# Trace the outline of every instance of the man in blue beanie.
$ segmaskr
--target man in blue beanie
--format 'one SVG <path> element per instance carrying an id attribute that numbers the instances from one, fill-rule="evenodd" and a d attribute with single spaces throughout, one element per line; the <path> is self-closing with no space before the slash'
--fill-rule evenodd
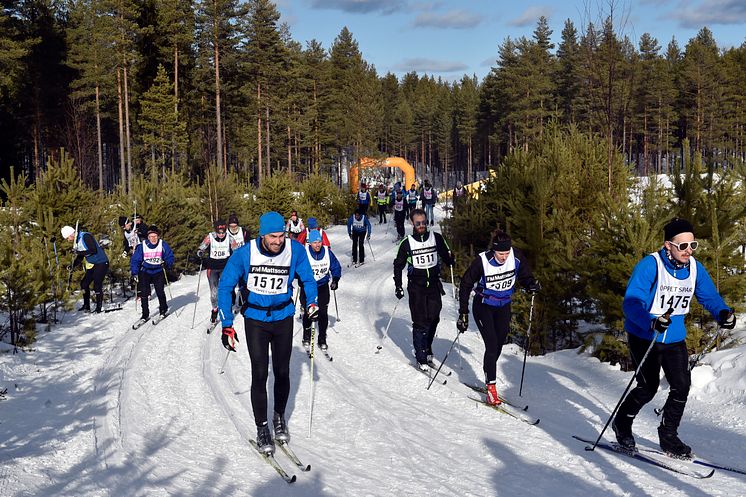
<path id="1" fill-rule="evenodd" d="M 292 347 L 294 306 L 292 298 L 292 281 L 297 276 L 301 282 L 306 296 L 308 318 L 315 322 L 318 318 L 317 284 L 305 248 L 296 241 L 285 238 L 285 220 L 278 212 L 267 212 L 259 218 L 259 236 L 237 251 L 230 257 L 221 277 L 218 288 L 218 305 L 222 322 L 222 344 L 227 349 L 235 352 L 235 344 L 238 340 L 233 326 L 232 297 L 233 290 L 240 278 L 245 280 L 248 293 L 243 310 L 246 339 L 251 362 L 251 397 L 253 413 L 257 427 L 257 444 L 261 453 L 273 454 L 275 446 L 268 423 L 267 409 L 268 405 L 266 388 L 269 364 L 269 350 L 271 346 L 274 381 L 274 414 L 273 418 L 274 440 L 281 444 L 288 443 L 289 434 L 285 417 L 285 412 L 290 390 L 290 359 Z"/>
<path id="2" fill-rule="evenodd" d="M 319 312 L 318 327 L 318 346 L 326 353 L 327 349 L 328 307 L 330 300 L 330 290 L 336 291 L 341 275 L 341 266 L 337 258 L 330 248 L 323 246 L 320 233 L 315 230 L 310 232 L 306 249 L 309 260 L 313 271 L 317 286 Z M 311 322 L 307 315 L 303 315 L 303 345 L 308 353 L 310 349 L 312 336 Z M 306 299 L 306 293 L 301 287 L 300 299 L 301 305 L 305 307 Z"/>
<path id="3" fill-rule="evenodd" d="M 662 420 L 658 430 L 660 447 L 665 452 L 684 459 L 691 455 L 691 448 L 678 438 L 678 429 L 686 404 L 691 383 L 688 352 L 685 340 L 687 332 L 685 321 L 693 297 L 716 318 L 722 328 L 733 329 L 736 321 L 733 311 L 724 302 L 703 265 L 694 259 L 693 253 L 698 247 L 692 224 L 683 219 L 675 218 L 664 226 L 665 241 L 662 249 L 644 257 L 635 267 L 628 283 L 623 303 L 629 350 L 636 367 L 640 367 L 635 388 L 630 391 L 615 416 L 612 426 L 619 444 L 630 451 L 635 450 L 635 440 L 632 433 L 632 424 L 636 415 L 646 403 L 653 399 L 659 387 L 661 368 L 670 386 L 668 397 L 663 409 Z"/>

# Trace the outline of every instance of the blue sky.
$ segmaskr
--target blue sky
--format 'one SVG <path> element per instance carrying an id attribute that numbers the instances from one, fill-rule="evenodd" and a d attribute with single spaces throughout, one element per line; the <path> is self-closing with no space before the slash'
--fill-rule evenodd
<path id="1" fill-rule="evenodd" d="M 674 35 L 682 48 L 704 25 L 713 32 L 720 47 L 739 46 L 746 41 L 746 0 L 548 0 L 541 2 L 492 0 L 276 0 L 283 21 L 289 24 L 293 38 L 301 43 L 316 38 L 328 49 L 344 25 L 351 30 L 366 60 L 375 65 L 380 75 L 390 71 L 400 75 L 412 70 L 454 80 L 466 73 L 483 77 L 494 63 L 498 46 L 505 38 L 530 37 L 540 15 L 548 17 L 555 44 L 559 42 L 565 19 L 572 19 L 577 29 L 608 14 L 609 4 L 614 2 L 617 31 L 627 35 L 637 44 L 641 35 L 649 31 L 664 49 Z"/>

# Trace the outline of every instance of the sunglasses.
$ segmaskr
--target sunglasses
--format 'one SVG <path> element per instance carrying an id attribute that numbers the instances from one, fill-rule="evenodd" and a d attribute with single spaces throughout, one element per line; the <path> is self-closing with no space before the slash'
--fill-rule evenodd
<path id="1" fill-rule="evenodd" d="M 676 247 L 679 251 L 683 251 L 689 248 L 693 251 L 697 249 L 698 247 L 698 241 L 676 243 L 671 241 L 669 241 L 670 244 Z"/>
<path id="2" fill-rule="evenodd" d="M 413 222 L 414 226 L 427 226 L 427 221 L 415 221 L 417 222 Z"/>

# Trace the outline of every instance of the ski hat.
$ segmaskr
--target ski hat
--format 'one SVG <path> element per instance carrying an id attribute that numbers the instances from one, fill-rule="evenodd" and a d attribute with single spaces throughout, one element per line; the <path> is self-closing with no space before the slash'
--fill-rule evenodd
<path id="1" fill-rule="evenodd" d="M 512 246 L 512 241 L 509 235 L 502 231 L 497 231 L 493 236 L 491 247 L 493 251 L 500 252 L 505 252 L 510 250 Z"/>
<path id="2" fill-rule="evenodd" d="M 259 235 L 262 236 L 272 233 L 279 233 L 285 231 L 285 222 L 283 217 L 278 212 L 270 211 L 262 215 L 259 220 Z"/>
<path id="3" fill-rule="evenodd" d="M 236 214 L 231 214 L 228 219 L 228 224 L 239 224 L 238 218 Z"/>
<path id="4" fill-rule="evenodd" d="M 308 241 L 309 243 L 320 242 L 322 241 L 322 237 L 321 233 L 317 230 L 313 230 L 309 232 Z"/>
<path id="5" fill-rule="evenodd" d="M 221 219 L 219 219 L 214 222 L 214 228 L 216 232 L 220 230 L 225 231 L 227 229 L 225 220 Z"/>
<path id="6" fill-rule="evenodd" d="M 75 233 L 75 229 L 68 225 L 66 225 L 61 228 L 61 234 L 64 239 L 68 239 L 67 238 Z"/>
<path id="7" fill-rule="evenodd" d="M 126 216 L 119 216 L 118 221 L 119 226 L 123 228 L 125 225 L 131 222 L 129 218 Z"/>
<path id="8" fill-rule="evenodd" d="M 137 214 L 133 216 L 135 220 L 139 219 L 142 220 L 143 218 L 141 214 Z"/>
<path id="9" fill-rule="evenodd" d="M 147 234 L 149 235 L 153 233 L 160 235 L 160 231 L 158 227 L 155 225 L 150 225 L 148 229 Z"/>
<path id="10" fill-rule="evenodd" d="M 694 228 L 692 224 L 686 220 L 679 218 L 675 218 L 670 221 L 664 226 L 664 230 L 665 240 L 668 241 L 672 240 L 674 237 L 681 233 L 689 232 L 694 233 Z"/>
<path id="11" fill-rule="evenodd" d="M 310 217 L 307 221 L 307 227 L 310 229 L 314 229 L 318 228 L 318 223 L 316 218 L 314 217 Z"/>

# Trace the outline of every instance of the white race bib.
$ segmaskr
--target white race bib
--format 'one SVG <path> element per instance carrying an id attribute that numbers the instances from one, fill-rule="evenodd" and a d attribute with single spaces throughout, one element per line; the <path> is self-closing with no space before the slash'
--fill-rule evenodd
<path id="1" fill-rule="evenodd" d="M 275 256 L 268 256 L 262 253 L 258 248 L 256 243 L 250 243 L 250 264 L 249 273 L 247 279 L 247 289 L 251 292 L 263 295 L 278 295 L 287 293 L 292 255 L 291 242 L 287 240 L 283 251 Z"/>
<path id="2" fill-rule="evenodd" d="M 161 265 L 163 261 L 162 254 L 163 256 L 162 240 L 159 240 L 157 246 L 152 249 L 148 247 L 146 242 L 144 240 L 142 243 L 143 259 L 145 263 L 152 265 Z"/>
<path id="3" fill-rule="evenodd" d="M 508 291 L 514 287 L 516 280 L 516 267 L 513 249 L 511 247 L 508 257 L 502 265 L 494 266 L 490 263 L 486 256 L 487 252 L 482 252 L 480 255 L 482 262 L 486 289 L 498 292 L 503 291 Z"/>
<path id="4" fill-rule="evenodd" d="M 329 251 L 323 247 L 320 249 L 324 251 L 324 254 L 320 260 L 316 260 L 312 255 L 312 249 L 306 244 L 306 249 L 308 257 L 309 262 L 313 271 L 314 277 L 316 281 L 323 279 L 326 274 L 329 273 L 330 267 L 330 260 Z"/>
<path id="5" fill-rule="evenodd" d="M 434 233 L 431 232 L 427 240 L 423 242 L 418 242 L 410 235 L 408 236 L 410 248 L 412 266 L 417 269 L 428 269 L 436 266 L 438 262 L 437 246 Z"/>
<path id="6" fill-rule="evenodd" d="M 658 316 L 665 314 L 669 309 L 674 308 L 673 315 L 684 315 L 688 313 L 690 308 L 691 300 L 694 294 L 697 272 L 697 266 L 694 257 L 690 257 L 689 273 L 689 277 L 685 279 L 677 279 L 666 270 L 658 252 L 652 254 L 656 261 L 657 269 L 657 284 L 655 296 L 648 313 Z"/>

